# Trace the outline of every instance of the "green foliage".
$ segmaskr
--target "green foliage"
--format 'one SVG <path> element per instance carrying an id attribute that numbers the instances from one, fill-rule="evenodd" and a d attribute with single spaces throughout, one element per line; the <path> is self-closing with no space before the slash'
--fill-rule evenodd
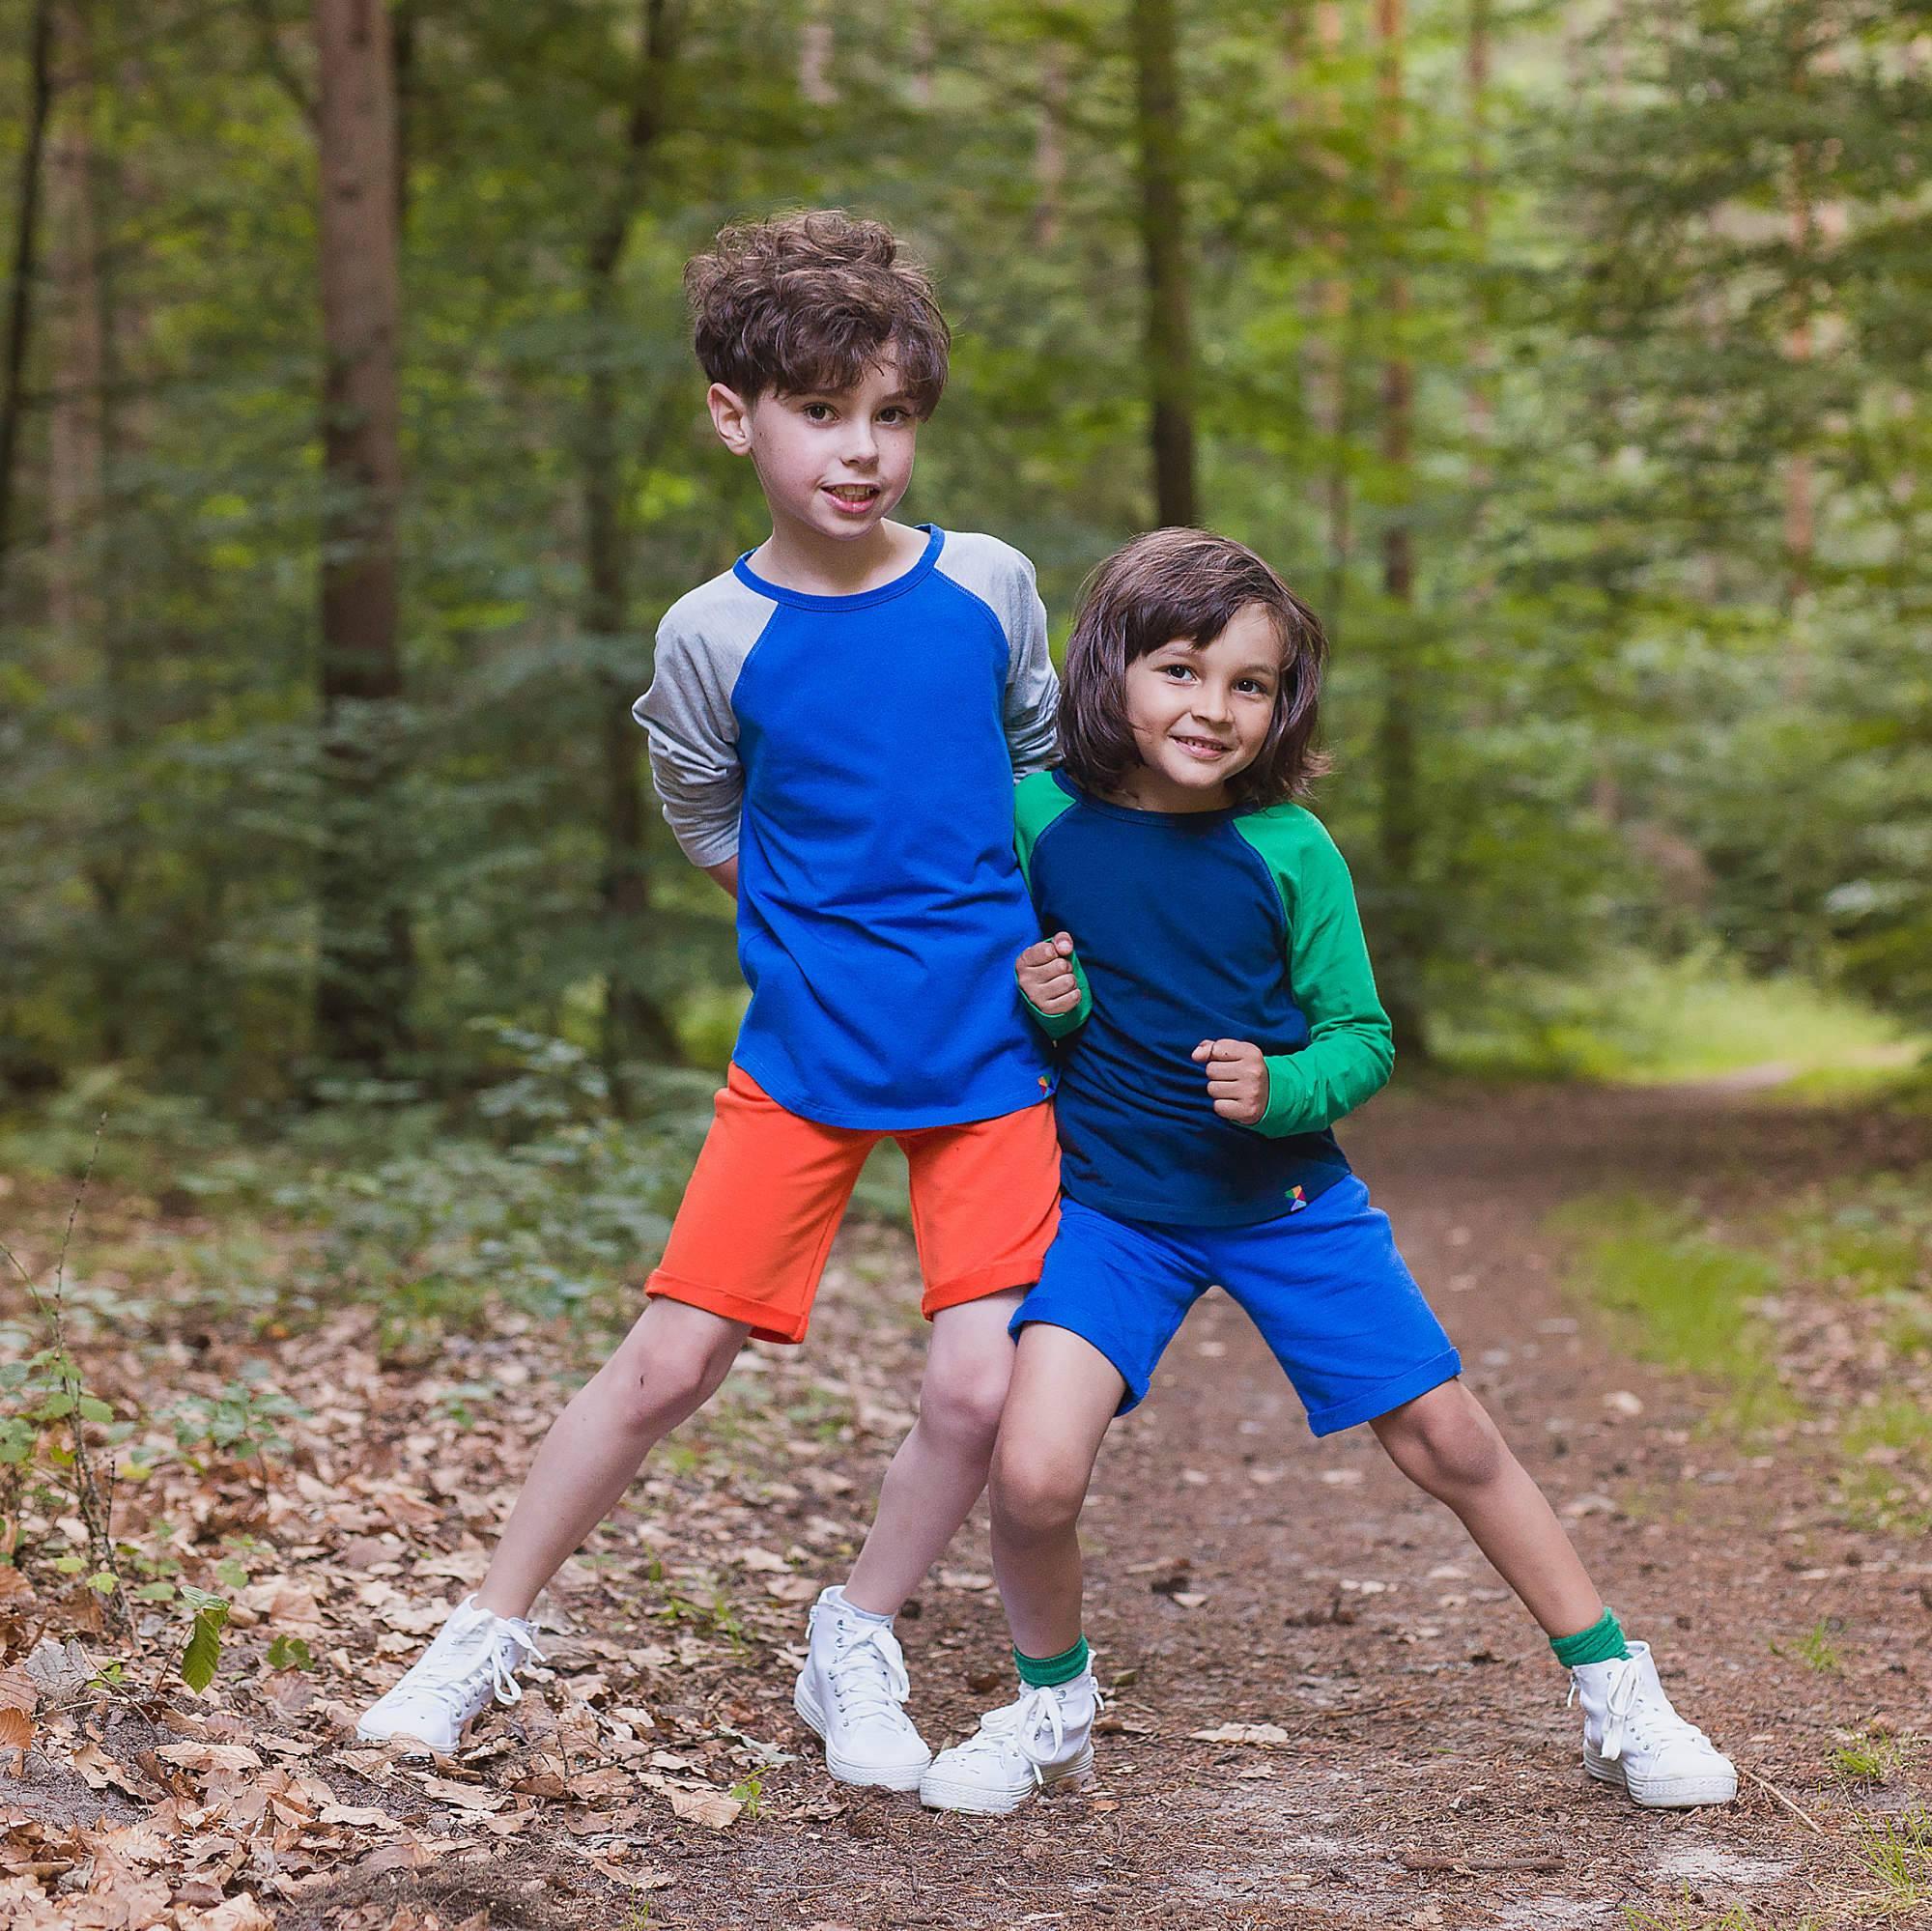
<path id="1" fill-rule="evenodd" d="M 273 1670 L 295 1669 L 305 1673 L 317 1667 L 308 1643 L 304 1637 L 278 1634 L 271 1639 L 266 1658 L 267 1665 Z"/>
<path id="2" fill-rule="evenodd" d="M 428 1141 L 502 1087 L 515 1035 L 568 1042 L 646 1132 L 683 1106 L 603 1044 L 612 984 L 631 987 L 662 1023 L 651 1055 L 717 1071 L 741 1001 L 725 899 L 682 862 L 606 729 L 650 679 L 653 623 L 671 600 L 766 533 L 754 477 L 709 437 L 680 305 L 680 265 L 727 216 L 831 202 L 889 217 L 936 270 L 956 332 L 952 388 L 923 445 L 908 514 L 1009 536 L 1034 555 L 1058 628 L 1088 567 L 1150 518 L 1129 42 L 1119 8 L 979 0 L 922 12 L 867 0 L 839 9 L 817 85 L 792 0 L 728 0 L 682 10 L 656 144 L 628 159 L 635 14 L 492 1 L 411 13 L 402 270 L 404 700 L 357 713 L 400 761 L 398 904 L 416 960 L 407 1049 L 366 1078 L 325 1077 L 311 1032 L 322 733 L 314 696 L 320 480 L 313 130 L 294 96 L 315 80 L 294 14 L 269 8 L 260 35 L 180 0 L 156 0 L 152 30 L 64 69 L 56 136 L 88 139 L 94 273 L 65 249 L 38 291 L 15 545 L 0 609 L 0 1097 L 53 1110 L 26 1130 L 37 1164 L 73 1162 L 101 1104 L 117 1116 L 107 1179 L 183 1185 L 149 1150 L 202 1142 L 189 1172 L 237 1174 L 265 1145 L 375 1130 L 399 1207 L 327 1263 L 380 1272 L 373 1251 L 426 1254 L 431 1303 L 473 1292 L 441 1276 Z M 1335 634 L 1326 730 L 1338 763 L 1319 801 L 1356 867 L 1372 938 L 1433 1014 L 1492 1061 L 1595 1071 L 1733 1057 L 1816 979 L 1918 1020 L 1932 1011 L 1932 604 L 1928 415 L 1932 77 L 1913 51 L 1919 16 L 1868 0 L 1636 0 L 1596 23 L 1569 9 L 1502 11 L 1480 119 L 1466 80 L 1467 9 L 1431 0 L 1410 9 L 1400 134 L 1387 127 L 1370 13 L 1346 9 L 1334 46 L 1315 17 L 1208 0 L 1186 11 L 1179 46 L 1204 514 L 1278 560 Z M 534 1302 L 567 1303 L 597 1252 L 542 1270 L 526 1207 L 465 1230 Z M 1378 760 L 1396 669 L 1406 671 L 1424 820 L 1404 859 Z M 1649 1006 L 1611 995 L 1633 951 L 1666 961 L 1715 946 L 1774 987 L 1700 996 L 1665 969 Z M 608 430 L 623 586 L 617 623 L 589 613 L 589 459 Z M 1380 398 L 1398 364 L 1414 379 L 1411 448 L 1391 450 Z M 632 197 L 609 289 L 590 275 L 592 236 Z M 1417 554 L 1412 599 L 1388 593 L 1383 544 L 1400 527 Z M 73 395 L 103 444 L 99 476 L 75 482 Z M 606 885 L 635 863 L 647 904 L 620 915 Z M 565 1156 L 655 1193 L 624 1154 Z M 586 1123 L 573 1106 L 492 1145 Z M 645 805 L 637 851 L 612 845 L 631 803 Z M 80 359 L 85 318 L 111 351 L 92 375 Z M 592 1244 L 650 1237 L 606 1213 Z"/>
<path id="3" fill-rule="evenodd" d="M 183 1584 L 181 1594 L 193 1615 L 180 1662 L 180 1675 L 187 1687 L 198 1692 L 207 1690 L 217 1671 L 221 1653 L 220 1632 L 226 1622 L 230 1605 L 224 1599 Z"/>
<path id="4" fill-rule="evenodd" d="M 1932 1815 L 1917 1807 L 1900 1815 L 1860 1818 L 1855 1825 L 1856 1851 L 1860 1861 L 1881 1887 L 1883 1903 L 1889 1909 L 1916 1907 L 1932 1900 Z"/>
<path id="5" fill-rule="evenodd" d="M 1622 1343 L 1640 1357 L 1711 1378 L 1727 1388 L 1726 1415 L 1739 1426 L 1768 1426 L 1793 1413 L 1796 1405 L 1779 1383 L 1769 1330 L 1753 1314 L 1753 1304 L 1774 1292 L 1780 1277 L 1774 1263 L 1764 1255 L 1709 1238 L 1686 1213 L 1634 1197 L 1582 1202 L 1552 1216 L 1553 1227 L 1578 1243 L 1571 1279 L 1616 1319 Z"/>
<path id="6" fill-rule="evenodd" d="M 1438 1051 L 1459 1067 L 1486 1073 L 1647 1082 L 1693 1081 L 1764 1068 L 1780 1089 L 1814 1071 L 1838 1075 L 1862 1065 L 1889 1074 L 1917 1058 L 1924 1047 L 1860 999 L 1831 992 L 1791 975 L 1756 979 L 1709 949 L 1664 962 L 1629 950 L 1608 954 L 1591 978 L 1518 974 L 1439 1023 Z"/>
<path id="7" fill-rule="evenodd" d="M 1885 1784 L 1897 1770 L 1910 1761 L 1916 1750 L 1912 1741 L 1875 1723 L 1846 1740 L 1831 1752 L 1828 1763 L 1838 1775 L 1854 1782 L 1870 1785 Z"/>

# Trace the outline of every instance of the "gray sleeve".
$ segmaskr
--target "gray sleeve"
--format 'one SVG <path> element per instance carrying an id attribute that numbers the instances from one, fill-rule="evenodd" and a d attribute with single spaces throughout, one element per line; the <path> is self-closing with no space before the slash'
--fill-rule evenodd
<path id="1" fill-rule="evenodd" d="M 1016 779 L 1051 765 L 1056 758 L 1059 688 L 1048 650 L 1046 614 L 1031 561 L 1011 546 L 982 533 L 949 531 L 938 567 L 990 609 L 1009 642 L 1009 666 L 1003 703 L 1003 724 Z"/>
<path id="2" fill-rule="evenodd" d="M 633 716 L 647 733 L 652 779 L 667 820 L 686 856 L 697 866 L 714 866 L 737 855 L 744 786 L 732 693 L 744 665 L 774 606 L 730 578 L 693 592 L 668 611 L 658 630 L 651 687 L 633 706 Z"/>
<path id="3" fill-rule="evenodd" d="M 1005 696 L 1004 725 L 1016 779 L 1050 766 L 1056 759 L 1059 685 L 1049 653 L 1046 611 L 1037 590 L 1034 567 L 1022 558 L 1024 577 L 1015 596 L 1015 623 L 1009 629 L 1010 659 Z"/>

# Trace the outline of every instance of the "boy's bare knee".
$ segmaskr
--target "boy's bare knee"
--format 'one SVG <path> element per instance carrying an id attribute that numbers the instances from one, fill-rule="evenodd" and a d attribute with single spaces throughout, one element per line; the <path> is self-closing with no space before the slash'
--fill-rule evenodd
<path id="1" fill-rule="evenodd" d="M 1479 1490 L 1497 1480 L 1509 1463 L 1509 1451 L 1486 1412 L 1476 1401 L 1459 1388 L 1456 1396 L 1420 1404 L 1388 1419 L 1388 1425 L 1378 1430 L 1387 1451 L 1407 1476 L 1433 1494 L 1461 1494 Z"/>
<path id="2" fill-rule="evenodd" d="M 1005 1535 L 1021 1540 L 1036 1540 L 1061 1535 L 1076 1524 L 1084 1499 L 1084 1486 L 1064 1471 L 1021 1456 L 996 1456 L 990 1490 L 990 1504 L 997 1528 Z"/>
<path id="3" fill-rule="evenodd" d="M 656 1345 L 635 1349 L 618 1367 L 623 1408 L 622 1425 L 632 1433 L 662 1434 L 689 1417 L 719 1389 L 742 1345 L 742 1336 L 733 1328 L 712 1336 L 677 1335 L 663 1337 Z"/>
<path id="4" fill-rule="evenodd" d="M 1010 1377 L 1010 1360 L 995 1358 L 948 1371 L 942 1377 L 928 1377 L 921 1394 L 920 1422 L 922 1428 L 949 1442 L 988 1450 L 997 1435 Z"/>

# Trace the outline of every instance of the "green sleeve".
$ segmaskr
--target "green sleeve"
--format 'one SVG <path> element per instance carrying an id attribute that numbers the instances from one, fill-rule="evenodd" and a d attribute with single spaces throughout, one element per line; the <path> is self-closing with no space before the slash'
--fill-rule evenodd
<path id="1" fill-rule="evenodd" d="M 1037 772 L 1021 779 L 1015 785 L 1015 845 L 1023 876 L 1031 893 L 1033 854 L 1042 834 L 1075 802 L 1055 781 L 1051 772 Z M 1090 986 L 1076 951 L 1072 964 L 1081 998 L 1075 1008 L 1059 1014 L 1043 1013 L 1022 993 L 1022 1000 L 1035 1022 L 1049 1037 L 1057 1040 L 1074 1032 L 1090 1014 L 1093 1003 Z"/>
<path id="2" fill-rule="evenodd" d="M 1297 1053 L 1267 1057 L 1268 1103 L 1255 1130 L 1270 1138 L 1321 1131 L 1362 1104 L 1386 1083 L 1394 1063 L 1392 1029 L 1378 995 L 1349 869 L 1323 826 L 1308 812 L 1292 806 L 1236 820 L 1236 827 L 1266 862 L 1281 897 L 1288 934 L 1287 959 L 1291 989 L 1310 1027 L 1309 1044 Z"/>

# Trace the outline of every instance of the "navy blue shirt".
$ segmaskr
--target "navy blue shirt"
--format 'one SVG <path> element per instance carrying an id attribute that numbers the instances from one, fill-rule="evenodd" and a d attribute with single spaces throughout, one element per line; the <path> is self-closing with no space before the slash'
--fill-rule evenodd
<path id="1" fill-rule="evenodd" d="M 1070 933 L 1084 994 L 1075 1012 L 1036 1018 L 1060 1042 L 1061 1073 L 1055 1101 L 1066 1194 L 1122 1218 L 1194 1225 L 1247 1225 L 1295 1211 L 1350 1171 L 1330 1126 L 1384 1084 L 1394 1061 L 1389 1023 L 1378 998 L 1347 866 L 1321 824 L 1299 806 L 1178 813 L 1139 810 L 1094 798 L 1054 770 L 1026 778 L 1016 790 L 1018 848 L 1043 933 Z M 1217 1037 L 1253 1042 L 1266 1056 L 1267 1111 L 1252 1128 L 1216 1116 L 1195 1047 Z"/>

